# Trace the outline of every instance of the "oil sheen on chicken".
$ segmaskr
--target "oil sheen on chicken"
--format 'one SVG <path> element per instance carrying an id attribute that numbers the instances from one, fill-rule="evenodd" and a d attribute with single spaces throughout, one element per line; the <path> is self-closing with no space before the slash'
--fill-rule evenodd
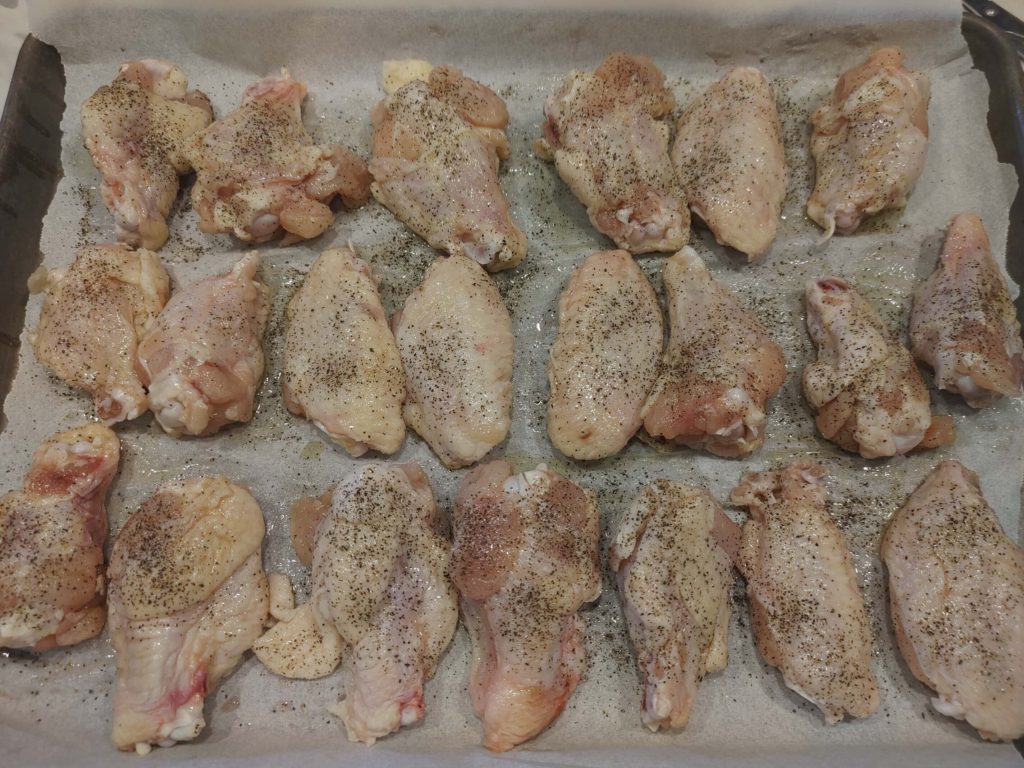
<path id="1" fill-rule="evenodd" d="M 890 521 L 882 537 L 881 556 L 888 572 L 891 611 L 899 648 L 912 674 L 936 693 L 931 704 L 942 714 L 969 722 L 985 739 L 1010 741 L 1024 736 L 1024 550 L 1004 533 L 994 512 L 983 497 L 977 476 L 958 461 L 946 460 L 931 473 Z"/>
<path id="2" fill-rule="evenodd" d="M 518 475 L 507 461 L 495 461 L 477 468 L 464 477 L 456 498 L 453 516 L 454 548 L 450 573 L 461 597 L 462 615 L 474 648 L 469 687 L 472 705 L 484 728 L 484 746 L 493 751 L 506 751 L 536 736 L 558 716 L 587 668 L 582 621 L 577 612 L 583 604 L 596 600 L 602 587 L 598 563 L 598 515 L 595 495 L 543 466 Z"/>
<path id="3" fill-rule="evenodd" d="M 222 476 L 204 476 L 164 484 L 129 517 L 115 539 L 110 559 L 109 623 L 110 639 L 116 654 L 116 680 L 113 701 L 112 740 L 119 749 L 147 753 L 152 745 L 167 746 L 198 737 L 205 724 L 203 709 L 205 699 L 234 668 L 262 631 L 268 615 L 268 584 L 261 563 L 265 520 L 251 493 Z"/>
<path id="4" fill-rule="evenodd" d="M 820 708 L 829 725 L 842 720 L 845 714 L 862 719 L 879 708 L 879 689 L 870 665 L 872 645 L 866 610 L 843 534 L 826 511 L 825 468 L 820 464 L 800 459 L 779 472 L 746 473 L 730 496 L 732 503 L 749 508 L 750 519 L 744 524 L 741 548 L 735 563 L 747 582 L 752 624 L 757 645 L 765 662 L 781 670 L 786 686 Z"/>
<path id="5" fill-rule="evenodd" d="M 36 451 L 22 489 L 0 498 L 0 647 L 27 648 L 36 651 L 75 644 L 100 634 L 106 620 L 104 549 L 107 531 L 106 493 L 119 465 L 120 448 L 118 439 L 111 429 L 94 423 L 51 436 Z"/>

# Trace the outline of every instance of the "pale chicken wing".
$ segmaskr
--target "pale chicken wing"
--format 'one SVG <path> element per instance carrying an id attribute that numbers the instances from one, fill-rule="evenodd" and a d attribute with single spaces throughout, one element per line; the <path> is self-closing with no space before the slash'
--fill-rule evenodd
<path id="1" fill-rule="evenodd" d="M 548 369 L 550 392 L 547 409 L 547 430 L 553 445 L 561 452 L 576 459 L 598 459 L 613 455 L 623 448 L 642 423 L 641 410 L 655 380 L 663 341 L 662 313 L 653 288 L 630 254 L 620 250 L 593 253 L 576 269 L 560 297 L 558 332 L 550 351 Z"/>
<path id="2" fill-rule="evenodd" d="M 147 387 L 150 406 L 157 420 L 167 433 L 176 437 L 184 435 L 211 435 L 232 422 L 247 422 L 252 417 L 255 394 L 263 375 L 264 363 L 262 340 L 269 312 L 269 291 L 257 275 L 260 263 L 259 255 L 254 252 L 244 257 L 227 273 L 207 278 L 175 292 L 139 345 L 137 361 L 142 383 Z"/>
<path id="3" fill-rule="evenodd" d="M 240 107 L 190 138 L 184 153 L 196 170 L 197 178 L 192 190 L 192 203 L 200 218 L 200 230 L 209 233 L 227 232 L 246 242 L 265 242 L 285 232 L 289 241 L 313 238 L 323 233 L 333 222 L 334 214 L 329 205 L 337 195 L 348 208 L 360 205 L 368 199 L 370 178 L 365 163 L 353 151 L 338 145 L 316 145 L 302 123 L 301 106 L 307 92 L 305 84 L 292 78 L 285 69 L 280 76 L 270 76 L 247 87 Z"/>
<path id="4" fill-rule="evenodd" d="M 705 490 L 662 479 L 642 489 L 618 525 L 609 554 L 609 565 L 618 575 L 619 593 L 641 675 L 644 689 L 641 707 L 642 722 L 650 729 L 686 727 L 703 676 L 724 669 L 728 660 L 728 634 L 731 606 L 732 568 L 728 551 L 718 542 L 733 533 L 735 526 Z"/>
<path id="5" fill-rule="evenodd" d="M 808 331 L 818 350 L 818 359 L 803 370 L 803 390 L 809 404 L 816 411 L 816 423 L 822 435 L 840 447 L 869 459 L 904 454 L 916 448 L 929 448 L 954 442 L 953 427 L 949 416 L 932 416 L 928 390 L 909 352 L 883 323 L 872 307 L 844 280 L 833 276 L 807 281 L 805 293 Z"/>
<path id="6" fill-rule="evenodd" d="M 785 378 L 785 361 L 781 349 L 774 343 L 757 317 L 739 303 L 733 292 L 715 280 L 693 248 L 686 247 L 665 262 L 663 276 L 670 323 L 670 337 L 661 362 L 659 375 L 643 409 L 644 428 L 650 435 L 731 458 L 755 451 L 764 443 L 767 400 L 779 390 Z"/>
<path id="7" fill-rule="evenodd" d="M 134 251 L 122 243 L 83 247 L 68 268 L 51 271 L 48 275 L 45 298 L 37 330 L 32 341 L 37 358 L 63 381 L 92 395 L 97 416 L 106 424 L 133 419 L 148 409 L 148 399 L 135 365 L 138 340 L 149 330 L 167 300 L 170 281 L 156 254 L 144 249 Z"/>
<path id="8" fill-rule="evenodd" d="M 81 115 L 84 142 L 103 178 L 101 189 L 104 202 L 114 215 L 118 239 L 131 245 L 157 250 L 166 242 L 168 235 L 167 219 L 179 188 L 179 177 L 191 171 L 193 167 L 184 154 L 185 143 L 190 137 L 210 124 L 214 114 L 207 98 L 201 91 L 187 91 L 188 82 L 183 70 L 170 62 L 154 59 L 122 63 L 118 76 L 111 84 L 100 88 L 83 104 Z"/>
<path id="9" fill-rule="evenodd" d="M 378 294 L 377 281 L 370 267 L 348 247 L 324 251 L 312 265 L 303 283 L 288 305 L 281 388 L 288 411 L 309 419 L 353 456 L 359 456 L 369 450 L 390 454 L 400 449 L 406 435 L 402 411 L 406 385 L 402 361 Z"/>
<path id="10" fill-rule="evenodd" d="M 374 180 L 371 189 L 375 198 L 436 249 L 473 259 L 491 272 L 512 268 L 524 259 L 527 249 L 526 237 L 511 218 L 508 203 L 497 181 L 500 159 L 509 157 L 510 147 L 505 132 L 509 117 L 503 101 L 493 91 L 451 67 L 433 67 L 425 62 L 386 62 L 384 81 L 387 97 L 372 109 L 373 157 L 369 167 Z"/>
<path id="11" fill-rule="evenodd" d="M 744 253 L 752 260 L 764 254 L 775 238 L 786 190 L 786 168 L 781 125 L 772 88 L 765 76 L 756 68 L 743 67 L 730 70 L 681 115 L 677 123 L 671 158 L 690 208 L 708 225 L 718 242 Z"/>
<path id="12" fill-rule="evenodd" d="M 1024 375 L 1024 345 L 1021 338 L 1021 327 L 1003 275 L 991 252 L 988 239 L 980 217 L 973 214 L 958 214 L 950 223 L 936 270 L 915 292 L 909 327 L 911 346 L 914 356 L 933 368 L 938 388 L 960 393 L 971 407 L 979 408 L 991 404 L 998 396 L 1019 396 Z"/>
<path id="13" fill-rule="evenodd" d="M 853 233 L 865 218 L 887 208 L 902 207 L 924 168 L 928 136 L 928 109 L 930 86 L 926 74 L 907 70 L 903 65 L 903 53 L 898 47 L 876 49 L 863 63 L 842 74 L 830 98 L 812 116 L 811 152 L 816 164 L 816 184 L 807 205 L 808 216 L 823 228 L 826 240 L 835 232 L 844 235 Z"/>
<path id="14" fill-rule="evenodd" d="M 98 635 L 106 620 L 104 550 L 107 531 L 106 493 L 119 465 L 120 445 L 116 435 L 106 426 L 92 424 L 53 435 L 36 450 L 22 489 L 0 498 L 0 647 L 29 648 L 35 651 L 74 644 Z"/>
<path id="15" fill-rule="evenodd" d="M 448 468 L 464 467 L 477 461 L 507 436 L 511 420 L 513 343 L 511 318 L 492 279 L 479 264 L 464 256 L 439 257 L 428 269 L 421 284 L 407 297 L 403 310 L 391 319 L 407 380 L 407 394 L 403 412 L 406 423 L 424 439 Z"/>
<path id="16" fill-rule="evenodd" d="M 872 643 L 867 614 L 845 538 L 826 511 L 825 468 L 817 463 L 801 459 L 778 472 L 746 473 L 730 496 L 732 503 L 749 508 L 750 519 L 743 526 L 742 543 L 735 563 L 746 580 L 754 635 L 764 661 L 781 670 L 786 686 L 820 708 L 829 725 L 842 720 L 845 714 L 862 719 L 879 709 L 879 689 L 870 665 Z"/>
<path id="17" fill-rule="evenodd" d="M 618 53 L 608 56 L 593 74 L 575 69 L 545 102 L 543 136 L 535 145 L 538 155 L 554 162 L 560 176 L 584 205 L 593 227 L 633 254 L 676 251 L 688 242 L 690 218 L 683 193 L 673 171 L 669 153 L 669 125 L 662 120 L 675 106 L 674 96 L 665 88 L 663 73 L 646 57 Z"/>
<path id="18" fill-rule="evenodd" d="M 146 754 L 153 745 L 166 746 L 196 738 L 205 726 L 203 711 L 205 698 L 235 666 L 261 633 L 268 614 L 268 584 L 260 560 L 265 528 L 261 509 L 248 491 L 219 475 L 165 483 L 130 516 L 115 539 L 110 559 L 109 621 L 110 639 L 116 654 L 116 680 L 113 701 L 112 741 L 120 749 Z"/>
<path id="19" fill-rule="evenodd" d="M 473 470 L 464 478 L 457 496 L 453 516 L 454 545 L 451 574 L 461 596 L 462 615 L 474 647 L 469 690 L 474 710 L 484 726 L 484 746 L 493 751 L 506 751 L 536 736 L 558 716 L 587 668 L 579 607 L 598 598 L 602 586 L 598 564 L 598 514 L 594 494 L 541 465 L 518 476 L 507 461 L 495 461 Z"/>

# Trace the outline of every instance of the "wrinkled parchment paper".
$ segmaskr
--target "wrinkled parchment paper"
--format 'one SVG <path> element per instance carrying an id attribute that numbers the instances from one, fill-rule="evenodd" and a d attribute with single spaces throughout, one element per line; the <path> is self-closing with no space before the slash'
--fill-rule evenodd
<path id="1" fill-rule="evenodd" d="M 425 721 L 369 748 L 347 742 L 342 724 L 325 710 L 340 696 L 338 675 L 312 682 L 277 679 L 250 656 L 207 702 L 208 728 L 197 742 L 151 753 L 151 764 L 195 760 L 205 766 L 322 766 L 570 765 L 813 766 L 991 766 L 1020 764 L 1012 746 L 982 743 L 970 728 L 934 713 L 895 651 L 876 552 L 881 525 L 939 460 L 954 455 L 976 470 L 1009 535 L 1019 537 L 1024 414 L 1017 400 L 975 414 L 954 397 L 935 395 L 935 408 L 953 414 L 960 437 L 951 449 L 872 463 L 840 452 L 817 436 L 799 389 L 800 370 L 815 356 L 803 324 L 802 287 L 805 279 L 832 272 L 852 279 L 892 324 L 905 328 L 911 287 L 934 268 L 946 223 L 957 211 L 981 212 L 998 255 L 1004 252 L 1009 205 L 1018 184 L 1011 167 L 999 165 L 986 130 L 988 88 L 959 35 L 959 3 L 867 1 L 842 7 L 810 2 L 722 2 L 708 10 L 693 0 L 648 13 L 616 13 L 611 3 L 557 13 L 535 8 L 461 14 L 400 10 L 391 1 L 373 8 L 242 11 L 241 5 L 190 1 L 171 10 L 89 8 L 55 1 L 31 6 L 35 32 L 61 49 L 68 80 L 63 131 L 63 179 L 45 222 L 41 249 L 47 268 L 68 264 L 76 247 L 113 238 L 112 221 L 99 196 L 99 177 L 80 141 L 79 106 L 90 93 L 115 75 L 119 61 L 147 56 L 176 60 L 222 115 L 236 106 L 246 84 L 285 65 L 310 86 L 304 120 L 318 140 L 344 143 L 369 156 L 369 107 L 379 99 L 378 66 L 384 58 L 417 57 L 455 65 L 496 89 L 509 103 L 513 152 L 501 180 L 531 245 L 526 263 L 495 278 L 515 320 L 516 346 L 514 421 L 508 441 L 493 451 L 526 470 L 542 460 L 599 493 L 604 539 L 640 486 L 662 476 L 703 485 L 722 501 L 743 473 L 811 454 L 829 467 L 832 513 L 846 531 L 871 614 L 883 706 L 872 718 L 830 727 L 759 660 L 751 638 L 740 580 L 737 584 L 729 667 L 704 681 L 689 727 L 681 733 L 651 735 L 639 724 L 640 689 L 611 579 L 597 605 L 585 612 L 590 670 L 560 718 L 542 736 L 509 755 L 484 752 L 467 697 L 469 641 L 461 628 L 427 691 Z M 593 464 L 570 463 L 553 451 L 545 434 L 546 358 L 555 331 L 557 298 L 573 267 L 592 251 L 608 247 L 551 167 L 531 155 L 545 96 L 574 67 L 592 68 L 613 49 L 646 53 L 664 70 L 682 108 L 731 65 L 758 65 L 773 79 L 785 128 L 790 184 L 780 236 L 763 261 L 750 265 L 716 245 L 706 231 L 696 230 L 692 241 L 715 275 L 755 308 L 788 355 L 788 382 L 771 404 L 767 445 L 753 457 L 729 461 L 686 450 L 661 454 L 635 440 L 620 456 Z M 278 391 L 283 308 L 318 251 L 350 241 L 378 274 L 387 311 L 399 309 L 434 254 L 385 210 L 373 202 L 354 213 L 340 213 L 332 230 L 316 241 L 292 247 L 261 246 L 264 277 L 274 290 L 266 376 L 253 422 L 202 440 L 173 440 L 148 416 L 118 428 L 125 456 L 108 505 L 112 533 L 160 482 L 178 476 L 220 471 L 252 488 L 267 518 L 265 567 L 291 574 L 304 600 L 309 574 L 295 559 L 288 540 L 287 505 L 300 494 L 320 491 L 362 463 L 323 441 L 312 425 L 286 414 Z M 905 212 L 880 216 L 852 236 L 815 248 L 818 229 L 802 214 L 811 179 L 806 120 L 840 73 L 883 42 L 903 44 L 911 66 L 927 71 L 933 84 L 928 165 Z M 0 766 L 125 766 L 138 758 L 116 753 L 108 738 L 114 660 L 106 635 L 70 650 L 0 654 Z M 26 332 L 0 445 L 4 490 L 19 486 L 32 451 L 46 435 L 91 419 L 90 400 L 54 379 L 35 361 Z M 226 269 L 245 250 L 232 238 L 202 236 L 184 198 L 174 211 L 170 241 L 160 254 L 177 287 Z M 422 462 L 446 515 L 462 472 L 448 472 L 412 434 L 394 460 Z M 661 255 L 640 259 L 660 293 Z M 25 329 L 35 327 L 42 297 L 31 298 Z"/>

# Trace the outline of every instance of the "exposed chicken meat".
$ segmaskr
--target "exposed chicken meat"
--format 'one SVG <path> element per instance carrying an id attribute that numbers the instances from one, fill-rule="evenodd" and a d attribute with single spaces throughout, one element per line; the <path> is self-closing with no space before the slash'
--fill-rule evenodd
<path id="1" fill-rule="evenodd" d="M 135 367 L 137 342 L 149 330 L 167 299 L 170 281 L 156 254 L 142 249 L 134 252 L 123 243 L 83 247 L 68 268 L 51 271 L 48 276 L 47 291 L 33 345 L 37 358 L 65 382 L 92 394 L 97 415 L 106 424 L 135 418 L 147 410 L 148 400 Z"/>
<path id="2" fill-rule="evenodd" d="M 268 290 L 256 274 L 261 260 L 255 251 L 238 261 L 229 272 L 202 280 L 175 293 L 139 344 L 137 360 L 142 383 L 148 390 L 150 406 L 157 420 L 167 433 L 177 437 L 184 435 L 211 435 L 231 422 L 248 422 L 252 415 L 255 394 L 263 375 L 264 357 L 261 344 L 269 311 Z"/>
<path id="3" fill-rule="evenodd" d="M 859 589 L 845 538 L 825 509 L 826 492 L 823 465 L 801 459 L 779 472 L 746 473 L 730 496 L 732 503 L 747 507 L 751 517 L 743 526 L 742 545 L 735 563 L 746 579 L 755 640 L 765 661 L 781 670 L 786 686 L 819 707 L 830 725 L 846 716 L 865 717 L 879 709 L 879 688 L 870 667 L 871 637 L 863 597 Z"/>
<path id="4" fill-rule="evenodd" d="M 179 176 L 191 171 L 192 167 L 183 150 L 187 140 L 214 120 L 208 98 L 201 91 L 187 91 L 188 82 L 183 70 L 170 62 L 154 59 L 125 62 L 112 84 L 100 87 L 83 105 L 81 116 L 84 142 L 103 178 L 101 189 L 104 202 L 114 215 L 118 239 L 129 244 L 155 250 L 164 245 L 168 236 L 167 218 L 179 190 Z"/>
<path id="5" fill-rule="evenodd" d="M 854 233 L 865 217 L 887 208 L 902 207 L 924 167 L 928 135 L 929 80 L 923 73 L 908 71 L 903 65 L 903 53 L 898 47 L 876 49 L 863 63 L 842 74 L 830 98 L 812 116 L 811 152 L 817 166 L 815 187 L 807 204 L 807 215 L 825 230 L 825 236 Z"/>
<path id="6" fill-rule="evenodd" d="M 643 409 L 644 427 L 651 435 L 724 456 L 737 456 L 749 453 L 764 444 L 766 402 L 781 386 L 785 377 L 785 359 L 754 313 L 740 305 L 732 291 L 715 281 L 695 251 L 688 246 L 665 262 L 663 276 L 670 323 L 670 338 L 660 365 L 660 373 Z"/>
<path id="7" fill-rule="evenodd" d="M 106 493 L 118 467 L 120 450 L 117 436 L 108 428 L 94 423 L 51 436 L 37 449 L 22 489 L 0 498 L 0 647 L 29 648 L 35 651 L 78 643 L 99 634 L 105 623 L 104 548 L 107 530 Z"/>
<path id="8" fill-rule="evenodd" d="M 198 173 L 192 192 L 193 207 L 199 213 L 201 230 L 210 233 L 228 232 L 247 242 L 265 242 L 285 232 L 291 241 L 317 237 L 333 223 L 334 215 L 329 204 L 337 195 L 347 207 L 355 207 L 368 200 L 370 177 L 364 162 L 352 151 L 338 145 L 316 145 L 302 123 L 301 106 L 307 92 L 305 84 L 293 79 L 284 68 L 280 76 L 270 76 L 247 87 L 240 107 L 190 138 L 184 153 Z"/>
<path id="9" fill-rule="evenodd" d="M 495 461 L 473 470 L 464 478 L 457 496 L 453 516 L 454 545 L 451 574 L 461 596 L 462 615 L 474 647 L 469 691 L 474 710 L 483 723 L 485 748 L 502 752 L 536 736 L 558 716 L 585 671 L 586 661 L 579 607 L 598 598 L 601 586 L 597 555 L 599 529 L 595 495 L 540 464 L 535 470 L 516 475 L 508 461 Z"/>
<path id="10" fill-rule="evenodd" d="M 616 53 L 607 57 L 593 74 L 575 69 L 545 103 L 544 137 L 537 142 L 536 150 L 542 158 L 553 160 L 561 177 L 585 206 L 594 228 L 611 238 L 618 247 L 637 255 L 653 251 L 672 252 L 687 244 L 690 220 L 683 193 L 676 179 L 669 156 L 669 127 L 662 119 L 676 106 L 673 95 L 665 88 L 663 73 L 646 57 Z"/>
<path id="11" fill-rule="evenodd" d="M 1021 339 L 1021 328 L 1004 278 L 990 250 L 988 239 L 980 218 L 973 214 L 959 214 L 951 220 L 936 270 L 916 291 L 909 327 L 913 355 L 933 368 L 938 388 L 960 393 L 970 405 L 977 408 L 989 405 L 997 397 L 1019 395 L 1024 374 L 1024 346 Z"/>
<path id="12" fill-rule="evenodd" d="M 627 251 L 604 251 L 589 255 L 573 274 L 559 301 L 559 331 L 551 348 L 548 365 L 550 392 L 547 410 L 547 430 L 553 445 L 561 452 L 576 459 L 597 459 L 611 456 L 623 448 L 642 423 L 641 410 L 655 380 L 663 341 L 662 313 L 652 286 Z"/>

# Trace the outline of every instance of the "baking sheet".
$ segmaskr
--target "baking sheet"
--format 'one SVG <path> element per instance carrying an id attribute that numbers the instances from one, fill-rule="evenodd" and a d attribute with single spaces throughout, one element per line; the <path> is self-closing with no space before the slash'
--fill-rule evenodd
<path id="1" fill-rule="evenodd" d="M 62 181 L 45 222 L 41 247 L 48 268 L 70 263 L 75 246 L 111 239 L 113 226 L 99 196 L 98 176 L 81 144 L 78 105 L 128 58 L 162 56 L 176 60 L 222 115 L 236 106 L 246 84 L 284 65 L 310 86 L 305 120 L 318 140 L 342 142 L 369 156 L 368 108 L 380 97 L 376 79 L 381 59 L 413 56 L 456 65 L 495 88 L 509 103 L 513 155 L 501 174 L 515 217 L 531 241 L 526 264 L 495 277 L 514 318 L 517 344 L 513 427 L 508 441 L 493 452 L 526 469 L 543 460 L 599 493 L 603 527 L 613 526 L 640 485 L 662 476 L 705 485 L 722 501 L 741 474 L 807 454 L 821 458 L 829 468 L 833 513 L 846 531 L 872 616 L 882 709 L 867 720 L 825 727 L 816 709 L 789 692 L 753 649 L 739 579 L 727 670 L 705 680 L 689 726 L 683 733 L 650 735 L 639 723 L 640 691 L 612 581 L 586 617 L 590 672 L 552 728 L 514 753 L 493 757 L 478 746 L 480 731 L 467 700 L 468 639 L 461 628 L 428 689 L 424 722 L 370 747 L 346 743 L 342 725 L 325 710 L 340 694 L 337 675 L 314 682 L 279 680 L 250 657 L 207 703 L 208 728 L 199 741 L 152 753 L 148 761 L 202 760 L 206 765 L 487 765 L 501 763 L 559 765 L 820 765 L 1020 765 L 1012 746 L 981 743 L 970 728 L 932 712 L 925 689 L 911 681 L 893 646 L 876 552 L 881 524 L 939 460 L 954 455 L 976 470 L 1009 535 L 1019 538 L 1024 412 L 1018 400 L 975 414 L 953 397 L 935 396 L 936 410 L 953 414 L 960 437 L 951 449 L 873 463 L 841 453 L 817 437 L 800 393 L 799 372 L 815 356 L 803 325 L 803 280 L 830 272 L 850 277 L 893 324 L 905 325 L 910 289 L 933 268 L 947 220 L 961 210 L 981 212 L 998 255 L 1005 250 L 1007 213 L 1018 183 L 1012 168 L 998 163 L 985 129 L 989 86 L 972 66 L 959 31 L 959 5 L 921 1 L 899 4 L 899 18 L 880 0 L 808 14 L 809 3 L 730 4 L 696 12 L 696 1 L 677 4 L 675 13 L 553 13 L 539 10 L 467 13 L 313 9 L 260 15 L 191 3 L 189 13 L 33 4 L 34 31 L 60 48 L 67 74 Z M 742 460 L 720 459 L 685 450 L 662 455 L 635 441 L 618 457 L 587 465 L 567 462 L 553 451 L 545 435 L 546 356 L 556 328 L 557 296 L 575 265 L 595 249 L 607 247 L 551 167 L 532 156 L 544 98 L 572 67 L 593 68 L 607 52 L 622 49 L 649 54 L 666 73 L 682 107 L 733 64 L 758 65 L 774 80 L 785 128 L 790 184 L 779 240 L 762 262 L 747 266 L 698 229 L 692 241 L 715 274 L 757 310 L 787 354 L 789 378 L 770 408 L 768 442 L 760 453 Z M 434 254 L 375 202 L 354 213 L 341 213 L 329 234 L 294 247 L 261 246 L 265 278 L 274 290 L 274 308 L 266 342 L 268 371 L 253 422 L 204 440 L 174 441 L 147 417 L 119 427 L 125 456 L 108 505 L 112 532 L 163 479 L 218 471 L 250 486 L 267 516 L 266 568 L 291 573 L 303 598 L 309 575 L 289 551 L 287 506 L 300 493 L 318 492 L 362 462 L 321 441 L 314 427 L 285 413 L 278 390 L 282 308 L 319 250 L 350 241 L 381 277 L 383 303 L 394 312 L 418 281 Z M 806 119 L 840 73 L 877 44 L 902 43 L 912 66 L 928 71 L 932 82 L 930 160 L 905 213 L 883 215 L 849 237 L 815 248 L 818 231 L 802 214 L 812 173 L 807 152 Z M 8 651 L 0 665 L 0 764 L 106 766 L 137 758 L 116 754 L 109 742 L 109 699 L 114 667 L 109 642 L 103 637 L 72 649 L 37 656 Z M 46 435 L 91 418 L 90 398 L 71 391 L 41 368 L 24 338 L 20 367 L 5 409 L 9 422 L 0 437 L 3 489 L 19 486 L 31 452 Z M 180 201 L 162 257 L 177 287 L 226 269 L 243 251 L 231 238 L 200 235 L 186 203 Z M 394 460 L 422 462 L 446 511 L 463 472 L 447 472 L 412 434 Z M 644 256 L 640 262 L 657 287 L 663 256 Z M 29 301 L 26 329 L 34 328 L 42 298 Z"/>

